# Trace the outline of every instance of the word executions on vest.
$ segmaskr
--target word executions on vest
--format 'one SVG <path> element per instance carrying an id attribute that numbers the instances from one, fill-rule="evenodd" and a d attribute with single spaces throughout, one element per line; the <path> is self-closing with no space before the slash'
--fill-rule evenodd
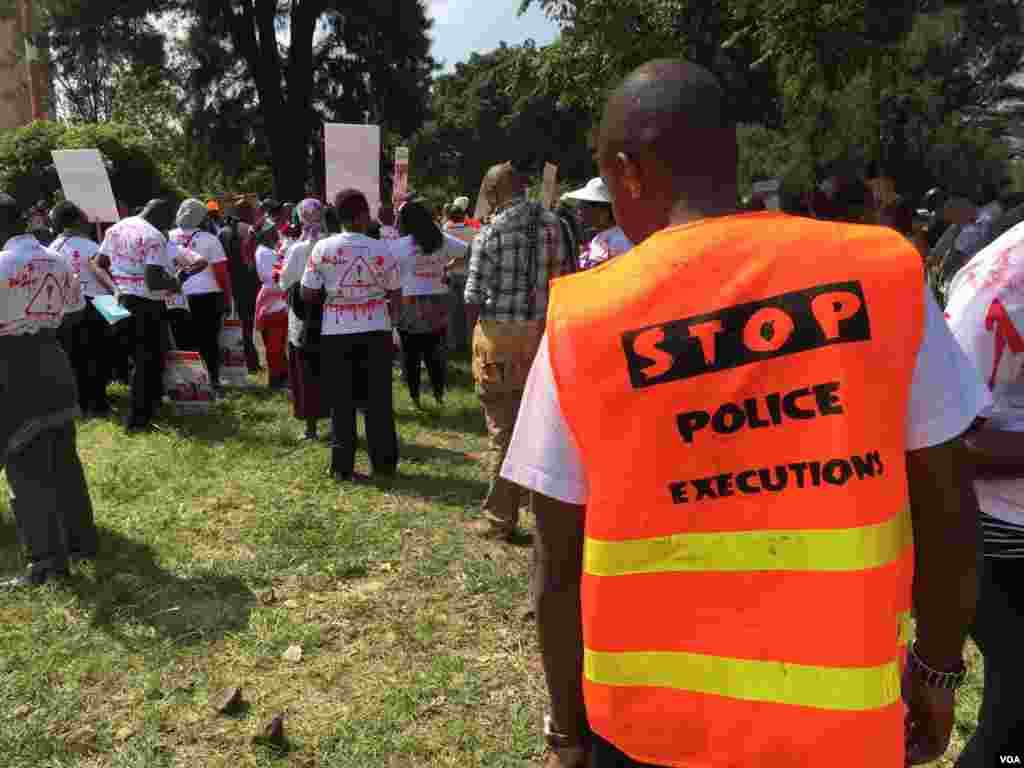
<path id="1" fill-rule="evenodd" d="M 722 309 L 712 313 L 669 322 L 623 333 L 622 341 L 632 386 L 637 389 L 727 370 L 775 358 L 839 344 L 866 341 L 871 338 L 869 317 L 861 283 L 853 281 L 828 284 Z"/>
<path id="2" fill-rule="evenodd" d="M 839 457 L 822 461 L 804 461 L 717 475 L 709 477 L 671 483 L 668 488 L 674 504 L 708 501 L 731 496 L 781 492 L 792 487 L 800 489 L 829 485 L 844 486 L 853 479 L 862 480 L 884 475 L 884 465 L 879 451 L 873 451 L 861 456 Z"/>

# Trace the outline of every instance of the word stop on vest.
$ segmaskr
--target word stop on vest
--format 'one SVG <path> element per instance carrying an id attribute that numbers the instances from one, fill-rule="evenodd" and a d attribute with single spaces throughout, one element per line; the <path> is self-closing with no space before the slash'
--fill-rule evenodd
<path id="1" fill-rule="evenodd" d="M 871 340 L 870 324 L 862 287 L 858 281 L 828 284 L 625 333 L 621 339 L 633 389 L 642 389 L 839 344 Z M 669 489 L 674 504 L 706 501 L 728 496 L 779 492 L 793 485 L 799 488 L 838 485 L 883 475 L 885 468 L 878 450 L 862 455 L 823 458 L 770 467 L 743 468 L 733 472 L 671 483 Z M 687 444 L 695 444 L 705 429 L 720 434 L 778 426 L 784 422 L 839 416 L 845 413 L 839 381 L 831 381 L 735 402 L 726 402 L 708 410 L 693 410 L 676 415 L 678 435 Z"/>
<path id="2" fill-rule="evenodd" d="M 716 312 L 623 333 L 622 341 L 632 387 L 639 389 L 726 370 L 832 345 L 871 340 L 870 325 L 862 288 L 858 281 L 826 285 L 720 310 Z"/>

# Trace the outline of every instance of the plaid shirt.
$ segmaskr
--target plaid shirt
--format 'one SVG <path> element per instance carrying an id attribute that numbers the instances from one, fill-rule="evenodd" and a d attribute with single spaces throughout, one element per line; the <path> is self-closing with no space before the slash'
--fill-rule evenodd
<path id="1" fill-rule="evenodd" d="M 490 225 L 484 228 L 474 240 L 471 249 L 465 295 L 466 304 L 482 305 L 480 318 L 500 322 L 525 322 L 545 319 L 547 311 L 550 281 L 562 274 L 565 248 L 558 218 L 537 203 L 527 202 L 522 196 L 513 200 L 496 213 Z M 534 259 L 527 247 L 531 234 L 537 245 Z"/>

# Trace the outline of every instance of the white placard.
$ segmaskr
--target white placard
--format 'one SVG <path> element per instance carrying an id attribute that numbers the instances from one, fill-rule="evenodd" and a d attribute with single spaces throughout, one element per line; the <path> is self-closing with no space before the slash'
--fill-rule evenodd
<path id="1" fill-rule="evenodd" d="M 87 214 L 92 222 L 112 223 L 119 221 L 117 206 L 112 190 L 108 174 L 98 149 L 82 149 L 80 150 L 54 150 L 52 154 L 66 199 L 75 204 Z"/>
<path id="2" fill-rule="evenodd" d="M 542 202 L 545 208 L 550 210 L 553 207 L 557 190 L 557 180 L 558 166 L 551 163 L 546 163 L 544 169 L 543 175 L 542 196 Z"/>
<path id="3" fill-rule="evenodd" d="M 364 194 L 370 207 L 371 216 L 376 218 L 380 205 L 380 126 L 344 124 L 325 124 L 325 141 L 327 202 L 332 202 L 339 191 L 349 188 L 357 189 Z"/>
<path id="4" fill-rule="evenodd" d="M 474 214 L 474 219 L 482 223 L 485 218 L 489 215 L 491 208 L 490 203 L 485 193 L 487 185 L 487 178 L 486 175 L 481 185 L 477 198 Z"/>

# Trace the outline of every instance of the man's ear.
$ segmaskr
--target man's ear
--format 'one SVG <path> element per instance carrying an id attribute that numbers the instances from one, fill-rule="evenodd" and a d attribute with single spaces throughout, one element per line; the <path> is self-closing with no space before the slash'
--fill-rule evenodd
<path id="1" fill-rule="evenodd" d="M 639 199 L 644 186 L 644 175 L 642 167 L 630 156 L 623 152 L 617 153 L 614 161 L 617 165 L 622 182 L 622 186 L 632 199 Z"/>

